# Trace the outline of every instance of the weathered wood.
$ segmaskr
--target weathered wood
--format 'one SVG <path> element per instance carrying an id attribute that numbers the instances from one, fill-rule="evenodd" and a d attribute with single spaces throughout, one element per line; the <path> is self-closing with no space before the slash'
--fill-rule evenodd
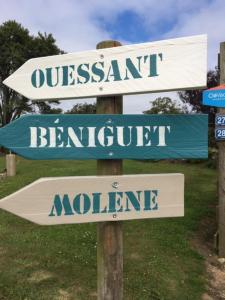
<path id="1" fill-rule="evenodd" d="M 123 296 L 123 241 L 122 222 L 103 222 L 98 224 L 98 232 L 97 236 L 98 240 L 97 255 L 98 281 L 98 300 L 122 300 Z M 122 114 L 123 110 L 123 100 L 122 96 L 113 96 L 108 97 L 97 97 L 97 114 Z M 97 160 L 97 175 L 119 175 L 123 173 L 123 169 L 122 160 Z M 122 46 L 118 41 L 103 41 L 97 45 L 97 49 L 109 48 L 113 47 Z"/>
<path id="2" fill-rule="evenodd" d="M 225 141 L 221 141 L 218 143 L 219 151 L 218 171 L 219 173 L 219 189 L 218 187 L 219 195 L 219 224 L 218 228 L 219 234 L 219 243 L 218 248 L 220 257 L 225 257 Z M 220 44 L 219 69 L 220 67 L 220 84 L 225 84 L 225 42 L 224 42 Z M 225 108 L 221 108 L 217 110 L 221 114 L 225 114 Z"/>
<path id="3" fill-rule="evenodd" d="M 6 175 L 10 177 L 11 177 L 16 175 L 16 155 L 14 154 L 7 154 L 6 157 Z"/>

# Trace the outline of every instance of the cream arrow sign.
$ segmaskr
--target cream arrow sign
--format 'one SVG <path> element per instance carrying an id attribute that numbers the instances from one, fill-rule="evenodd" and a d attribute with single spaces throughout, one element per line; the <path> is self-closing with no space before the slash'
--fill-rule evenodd
<path id="1" fill-rule="evenodd" d="M 158 174 L 156 175 L 132 175 L 110 176 L 101 176 L 67 177 L 45 178 L 40 179 L 12 194 L 0 200 L 0 208 L 38 224 L 47 225 L 106 221 L 112 221 L 151 218 L 176 217 L 184 215 L 184 174 Z"/>
<path id="2" fill-rule="evenodd" d="M 2 83 L 28 98 L 38 100 L 63 99 L 102 96 L 120 94 L 133 94 L 151 92 L 193 89 L 194 88 L 202 88 L 206 86 L 207 62 L 207 39 L 206 35 L 194 36 L 161 41 L 148 43 L 124 46 L 90 51 L 30 59 Z"/>

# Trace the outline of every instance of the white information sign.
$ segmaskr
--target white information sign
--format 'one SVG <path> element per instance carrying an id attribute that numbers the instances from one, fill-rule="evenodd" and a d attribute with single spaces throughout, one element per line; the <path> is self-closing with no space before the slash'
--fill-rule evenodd
<path id="1" fill-rule="evenodd" d="M 193 36 L 141 44 L 130 45 L 90 51 L 37 58 L 29 60 L 3 82 L 4 84 L 28 98 L 36 100 L 83 98 L 108 95 L 129 94 L 164 91 L 181 90 L 206 87 L 207 61 L 207 39 L 206 35 Z"/>
<path id="2" fill-rule="evenodd" d="M 132 175 L 110 176 L 97 176 L 43 178 L 0 200 L 0 208 L 26 219 L 41 225 L 47 225 L 105 221 L 112 221 L 149 218 L 175 217 L 184 215 L 184 174 L 158 174 L 156 175 Z"/>

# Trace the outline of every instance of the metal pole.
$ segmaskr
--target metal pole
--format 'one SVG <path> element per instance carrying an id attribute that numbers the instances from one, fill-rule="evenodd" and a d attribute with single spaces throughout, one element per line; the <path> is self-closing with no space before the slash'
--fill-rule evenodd
<path id="1" fill-rule="evenodd" d="M 123 297 L 123 245 L 122 222 L 102 222 L 98 224 L 98 237 L 97 257 L 98 279 L 98 300 L 121 300 Z M 123 98 L 122 96 L 112 96 L 108 97 L 97 97 L 97 114 L 122 114 Z M 122 160 L 116 159 L 118 160 L 97 160 L 97 175 L 119 175 L 123 173 L 122 168 Z M 109 48 L 113 47 L 122 46 L 118 41 L 103 41 L 97 45 L 97 49 Z"/>

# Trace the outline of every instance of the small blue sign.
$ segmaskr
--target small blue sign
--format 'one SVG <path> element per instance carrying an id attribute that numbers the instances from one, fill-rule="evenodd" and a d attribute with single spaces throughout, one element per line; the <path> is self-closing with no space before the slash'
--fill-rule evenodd
<path id="1" fill-rule="evenodd" d="M 225 140 L 225 128 L 216 128 L 215 131 L 215 139 L 218 140 Z"/>
<path id="2" fill-rule="evenodd" d="M 215 120 L 215 125 L 218 126 L 225 126 L 225 115 L 216 115 Z"/>
<path id="3" fill-rule="evenodd" d="M 217 107 L 225 107 L 225 89 L 213 89 L 209 90 L 203 91 L 203 105 L 205 105 Z"/>

